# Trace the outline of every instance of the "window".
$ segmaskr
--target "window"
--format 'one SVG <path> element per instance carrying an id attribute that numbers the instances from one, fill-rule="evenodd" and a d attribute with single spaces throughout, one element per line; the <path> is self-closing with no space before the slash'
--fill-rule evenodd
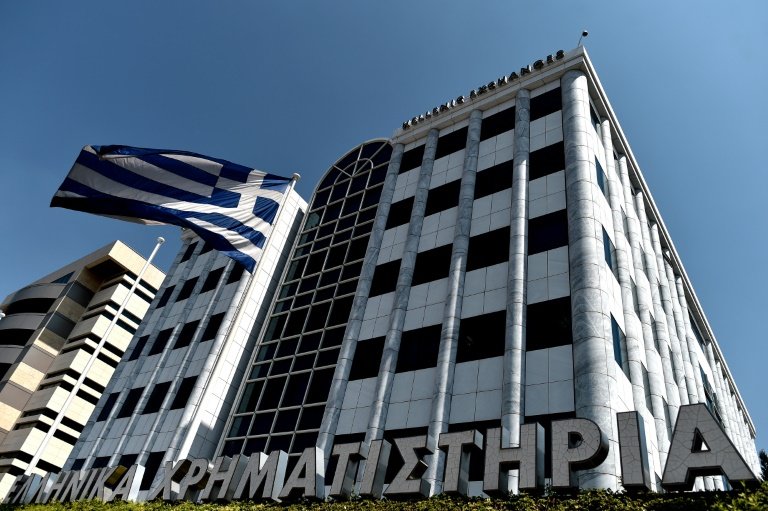
<path id="1" fill-rule="evenodd" d="M 604 171 L 597 158 L 595 158 L 596 174 L 597 183 L 603 194 L 608 199 L 608 180 L 606 175 Z"/>
<path id="2" fill-rule="evenodd" d="M 349 380 L 357 380 L 377 376 L 382 356 L 385 338 L 379 337 L 374 339 L 358 341 L 351 367 Z"/>
<path id="3" fill-rule="evenodd" d="M 568 226 L 566 209 L 529 219 L 528 255 L 531 255 L 563 246 L 568 244 Z"/>
<path id="4" fill-rule="evenodd" d="M 187 377 L 182 380 L 170 407 L 171 410 L 184 408 L 191 394 L 198 376 L 190 376 L 192 377 Z"/>
<path id="5" fill-rule="evenodd" d="M 189 244 L 181 259 L 179 263 L 184 262 L 190 259 L 197 245 L 197 241 Z"/>
<path id="6" fill-rule="evenodd" d="M 529 158 L 529 180 L 533 180 L 565 169 L 564 146 L 564 142 L 559 142 L 537 150 L 530 153 Z"/>
<path id="7" fill-rule="evenodd" d="M 413 169 L 419 167 L 422 163 L 425 146 L 422 145 L 404 152 L 401 162 L 399 173 L 403 173 Z"/>
<path id="8" fill-rule="evenodd" d="M 103 421 L 107 419 L 119 396 L 119 392 L 109 395 L 104 402 L 104 404 L 96 420 L 98 422 Z"/>
<path id="9" fill-rule="evenodd" d="M 371 286 L 370 295 L 371 297 L 380 295 L 395 290 L 401 263 L 400 259 L 392 261 L 376 266 Z"/>
<path id="10" fill-rule="evenodd" d="M 221 312 L 212 316 L 211 317 L 206 327 L 200 340 L 200 342 L 203 342 L 214 339 L 222 323 L 225 313 Z"/>
<path id="11" fill-rule="evenodd" d="M 439 137 L 435 156 L 435 160 L 461 150 L 465 148 L 467 139 L 468 127 L 465 127 Z"/>
<path id="12" fill-rule="evenodd" d="M 474 198 L 478 199 L 512 187 L 514 160 L 509 160 L 478 172 L 476 176 L 476 180 L 474 192 Z"/>
<path id="13" fill-rule="evenodd" d="M 403 332 L 401 338 L 399 353 L 397 358 L 396 373 L 434 367 L 437 365 L 437 360 L 439 349 L 442 326 L 441 324 L 431 326 Z"/>
<path id="14" fill-rule="evenodd" d="M 190 297 L 198 281 L 198 277 L 193 278 L 189 279 L 185 282 L 176 299 L 176 303 L 177 302 L 184 300 Z"/>
<path id="15" fill-rule="evenodd" d="M 493 313 L 462 319 L 460 324 L 457 357 L 457 363 L 494 357 L 503 355 L 505 346 L 506 311 L 499 311 Z"/>
<path id="16" fill-rule="evenodd" d="M 510 241 L 509 234 L 510 230 L 508 226 L 499 229 L 471 237 L 469 243 L 466 271 L 470 271 L 508 261 L 509 257 L 509 245 Z"/>
<path id="17" fill-rule="evenodd" d="M 481 129 L 481 134 L 480 141 L 485 140 L 498 135 L 502 133 L 513 129 L 515 124 L 515 108 L 513 105 L 512 107 L 496 113 L 487 117 L 482 120 Z"/>
<path id="18" fill-rule="evenodd" d="M 413 273 L 412 286 L 417 285 L 447 277 L 450 270 L 450 266 L 452 249 L 452 244 L 448 244 L 425 251 L 417 254 Z"/>
<path id="19" fill-rule="evenodd" d="M 170 388 L 171 382 L 169 381 L 160 383 L 154 386 L 153 390 L 149 396 L 144 408 L 141 413 L 144 414 L 154 413 L 160 410 L 162 403 Z"/>
<path id="20" fill-rule="evenodd" d="M 128 393 L 124 402 L 121 408 L 116 417 L 117 418 L 123 418 L 128 417 L 132 415 L 135 409 L 144 390 L 144 387 L 138 388 L 131 389 Z"/>
<path id="21" fill-rule="evenodd" d="M 188 346 L 191 342 L 195 332 L 197 329 L 199 324 L 199 320 L 198 320 L 185 324 L 181 330 L 172 349 L 176 349 Z"/>
<path id="22" fill-rule="evenodd" d="M 643 383 L 645 398 L 645 403 L 648 410 L 652 412 L 652 400 L 651 396 L 649 378 L 648 373 L 645 367 L 641 364 Z"/>
<path id="23" fill-rule="evenodd" d="M 220 280 L 224 270 L 224 266 L 209 273 L 206 279 L 200 292 L 201 294 L 210 291 L 214 289 Z"/>
<path id="24" fill-rule="evenodd" d="M 228 284 L 235 282 L 239 282 L 244 272 L 245 268 L 244 266 L 238 263 L 234 263 L 233 267 L 226 282 Z"/>
<path id="25" fill-rule="evenodd" d="M 449 209 L 458 205 L 459 201 L 459 195 L 461 180 L 455 180 L 429 190 L 425 210 L 425 216 Z"/>
<path id="26" fill-rule="evenodd" d="M 386 229 L 389 229 L 398 226 L 407 224 L 410 220 L 414 199 L 415 198 L 412 196 L 391 204 L 386 224 Z"/>
<path id="27" fill-rule="evenodd" d="M 570 297 L 565 297 L 538 303 L 527 306 L 526 329 L 526 350 L 531 351 L 539 349 L 555 347 L 572 343 L 571 310 L 571 304 Z"/>
<path id="28" fill-rule="evenodd" d="M 607 264 L 614 276 L 618 280 L 619 276 L 618 267 L 616 256 L 616 250 L 612 242 L 605 229 L 602 229 L 603 237 L 604 257 Z"/>
<path id="29" fill-rule="evenodd" d="M 625 374 L 629 379 L 629 368 L 626 345 L 626 339 L 618 324 L 611 315 L 611 326 L 613 341 L 613 348 L 615 360 Z"/>
<path id="30" fill-rule="evenodd" d="M 160 308 L 165 306 L 168 302 L 175 288 L 175 286 L 170 286 L 166 288 L 165 289 L 159 300 L 157 305 L 156 308 Z"/>
<path id="31" fill-rule="evenodd" d="M 135 360 L 139 358 L 150 336 L 148 335 L 144 335 L 137 340 L 132 352 L 128 360 Z"/>
<path id="32" fill-rule="evenodd" d="M 161 353 L 167 344 L 170 338 L 174 328 L 169 328 L 163 330 L 158 333 L 152 346 L 148 354 L 150 356 L 156 354 Z"/>
<path id="33" fill-rule="evenodd" d="M 535 97 L 531 98 L 530 103 L 530 120 L 532 121 L 562 109 L 562 97 L 561 90 L 559 87 Z"/>

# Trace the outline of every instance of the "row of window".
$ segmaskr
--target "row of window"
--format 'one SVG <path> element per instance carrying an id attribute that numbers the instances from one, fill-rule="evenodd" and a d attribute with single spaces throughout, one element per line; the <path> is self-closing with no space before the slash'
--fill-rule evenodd
<path id="1" fill-rule="evenodd" d="M 481 124 L 481 141 L 513 129 L 515 120 L 515 108 L 512 107 L 485 118 Z M 530 104 L 530 120 L 532 121 L 558 111 L 562 109 L 561 89 L 559 87 L 531 99 Z M 467 139 L 468 128 L 465 127 L 439 137 L 436 150 L 435 160 L 465 148 Z M 404 173 L 421 165 L 424 152 L 424 144 L 404 152 L 399 172 Z"/>
<path id="2" fill-rule="evenodd" d="M 188 346 L 191 342 L 195 332 L 199 329 L 200 319 L 184 324 L 177 336 L 172 349 L 176 349 Z M 222 312 L 211 316 L 199 340 L 200 343 L 214 339 L 222 323 L 225 313 Z M 174 328 L 172 327 L 161 330 L 157 333 L 147 356 L 155 355 L 162 352 L 167 345 L 172 335 Z M 150 334 L 139 337 L 127 361 L 139 359 L 145 347 L 151 336 Z"/>
<path id="3" fill-rule="evenodd" d="M 513 161 L 509 160 L 477 173 L 474 191 L 475 200 L 512 187 Z M 458 206 L 461 180 L 457 179 L 429 190 L 424 217 Z M 413 196 L 392 203 L 387 219 L 386 230 L 410 222 L 414 200 Z"/>
<path id="4" fill-rule="evenodd" d="M 528 253 L 532 255 L 563 246 L 568 244 L 567 214 L 565 209 L 528 220 Z M 470 271 L 507 261 L 509 254 L 509 227 L 504 227 L 499 229 L 471 237 L 469 243 L 466 271 Z M 452 245 L 444 245 L 417 254 L 411 285 L 413 286 L 447 277 L 450 267 Z M 396 286 L 401 264 L 401 259 L 377 265 L 371 287 L 370 296 L 375 296 L 394 291 Z"/>
<path id="5" fill-rule="evenodd" d="M 149 395 L 144 407 L 140 413 L 145 414 L 154 413 L 159 411 L 163 401 L 168 394 L 172 384 L 171 380 L 154 385 Z M 169 410 L 181 409 L 185 407 L 198 376 L 185 377 L 181 382 L 170 404 Z M 141 397 L 145 390 L 145 387 L 130 389 L 120 409 L 116 415 L 116 419 L 130 417 L 135 411 Z M 113 408 L 119 397 L 120 391 L 109 395 L 104 402 L 104 404 L 97 418 L 97 422 L 106 420 Z"/>

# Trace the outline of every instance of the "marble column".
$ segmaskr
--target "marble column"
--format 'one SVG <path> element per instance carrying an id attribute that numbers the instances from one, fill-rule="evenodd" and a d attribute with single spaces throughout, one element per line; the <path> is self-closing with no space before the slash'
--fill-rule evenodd
<path id="1" fill-rule="evenodd" d="M 677 390 L 673 393 L 674 401 L 668 397 L 660 355 L 656 350 L 655 339 L 650 312 L 652 305 L 649 290 L 636 285 L 636 296 L 647 370 L 649 391 L 659 453 L 659 466 L 657 470 L 660 475 L 665 462 L 670 440 L 666 420 L 665 401 L 669 403 L 677 403 Z M 645 276 L 642 253 L 642 236 L 634 202 L 634 196 L 629 178 L 626 157 L 622 156 L 619 160 L 619 172 L 624 190 L 625 209 L 627 216 L 627 236 L 630 245 L 636 282 L 639 276 Z"/>
<path id="2" fill-rule="evenodd" d="M 408 230 L 396 286 L 388 330 L 386 335 L 366 436 L 361 448 L 362 454 L 366 455 L 371 441 L 383 438 L 389 404 L 409 298 L 411 285 L 425 213 L 427 199 L 433 168 L 439 133 L 437 129 L 432 129 L 428 133 Z"/>
<path id="3" fill-rule="evenodd" d="M 670 264 L 665 262 L 666 270 L 669 279 L 673 303 L 675 307 L 675 317 L 680 316 L 680 321 L 685 335 L 686 343 L 682 348 L 687 349 L 688 355 L 696 385 L 696 389 L 698 396 L 698 402 L 706 403 L 705 391 L 701 374 L 699 367 L 701 363 L 698 358 L 697 351 L 692 348 L 699 342 L 693 332 L 693 328 L 682 281 L 676 277 Z"/>
<path id="4" fill-rule="evenodd" d="M 523 376 L 525 373 L 527 278 L 528 190 L 530 139 L 530 90 L 520 89 L 517 93 L 515 103 L 515 117 L 513 161 L 509 258 L 508 268 L 505 346 L 503 365 L 502 404 L 502 447 L 515 447 L 520 445 L 520 429 L 525 419 L 524 402 L 525 397 Z M 514 470 L 510 490 L 517 492 L 518 475 Z"/>
<path id="5" fill-rule="evenodd" d="M 357 344 L 375 270 L 398 177 L 404 150 L 403 144 L 396 144 L 391 155 L 370 237 L 351 310 L 345 331 L 327 402 L 318 437 L 317 445 L 323 453 L 326 466 L 330 457 L 334 438 Z"/>
<path id="6" fill-rule="evenodd" d="M 630 275 L 631 272 L 626 244 L 621 205 L 623 201 L 623 188 L 617 178 L 617 174 L 614 167 L 613 148 L 610 124 L 608 120 L 602 120 L 601 127 L 602 141 L 606 157 L 609 197 L 609 203 L 612 213 L 616 258 L 618 273 L 617 278 L 620 286 L 624 320 L 626 344 L 629 372 L 629 379 L 632 385 L 632 396 L 635 410 L 639 410 L 645 403 L 645 396 L 642 370 L 644 357 L 644 351 L 642 341 L 642 334 L 637 329 Z"/>
<path id="7" fill-rule="evenodd" d="M 445 453 L 439 450 L 438 443 L 440 434 L 448 432 L 455 369 L 464 292 L 464 286 L 473 207 L 482 118 L 483 114 L 481 110 L 474 110 L 470 114 L 466 147 L 459 196 L 447 288 L 447 295 L 444 309 L 431 412 L 426 445 L 427 449 L 435 454 L 430 456 L 431 462 L 422 478 L 429 487 L 429 495 L 441 493 L 443 477 L 445 469 Z"/>
<path id="8" fill-rule="evenodd" d="M 667 394 L 670 406 L 670 419 L 675 422 L 678 408 L 682 404 L 688 404 L 689 402 L 684 378 L 677 379 L 673 370 L 672 361 L 671 343 L 665 313 L 663 309 L 659 289 L 659 274 L 655 257 L 647 252 L 653 250 L 645 208 L 645 201 L 641 191 L 635 195 L 636 208 L 643 239 L 643 244 L 646 249 L 644 258 L 646 265 L 645 272 L 649 285 L 656 327 L 655 331 L 658 342 L 658 348 L 667 389 Z M 677 397 L 673 399 L 674 392 L 677 392 Z"/>
<path id="9" fill-rule="evenodd" d="M 579 471 L 578 476 L 580 488 L 619 488 L 616 454 L 618 450 L 615 416 L 616 410 L 612 403 L 616 384 L 610 364 L 614 364 L 612 343 L 610 317 L 606 306 L 609 302 L 607 282 L 601 272 L 607 271 L 602 253 L 602 227 L 599 220 L 602 208 L 599 197 L 602 193 L 596 182 L 595 154 L 590 144 L 590 110 L 587 77 L 580 71 L 572 70 L 566 72 L 561 79 L 563 128 L 565 148 L 565 167 L 572 316 L 575 405 L 576 416 L 594 421 L 606 437 L 610 447 L 610 454 L 604 462 L 595 468 Z"/>
<path id="10" fill-rule="evenodd" d="M 659 279 L 659 294 L 663 310 L 666 317 L 668 331 L 674 364 L 676 381 L 680 381 L 681 375 L 684 379 L 689 403 L 697 403 L 700 399 L 695 373 L 697 369 L 692 362 L 686 332 L 681 318 L 675 316 L 672 297 L 671 287 L 666 270 L 666 263 L 664 259 L 658 229 L 658 224 L 654 223 L 649 228 Z"/>
<path id="11" fill-rule="evenodd" d="M 727 420 L 723 416 L 722 406 L 719 402 L 722 395 L 723 394 L 720 381 L 717 374 L 718 372 L 718 368 L 712 346 L 712 341 L 706 343 L 706 348 L 705 353 L 707 358 L 707 362 L 712 374 L 712 381 L 713 391 L 715 394 L 715 405 L 722 420 L 722 425 L 726 435 L 730 438 L 731 436 L 730 425 Z M 725 490 L 723 477 L 719 477 L 715 479 L 715 483 L 718 490 Z M 681 278 L 677 278 L 677 282 L 682 286 Z"/>

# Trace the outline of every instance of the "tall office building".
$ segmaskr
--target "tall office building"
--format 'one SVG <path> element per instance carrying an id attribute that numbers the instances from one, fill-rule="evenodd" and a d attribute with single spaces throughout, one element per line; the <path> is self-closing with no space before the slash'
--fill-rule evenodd
<path id="1" fill-rule="evenodd" d="M 239 264 L 214 250 L 191 231 L 184 231 L 181 248 L 146 319 L 138 329 L 123 361 L 104 393 L 71 456 L 66 468 L 74 469 L 140 464 L 144 478 L 141 488 L 146 491 L 164 461 L 213 456 L 236 393 L 252 354 L 255 338 L 266 316 L 306 207 L 306 202 L 292 189 L 286 196 L 253 273 L 249 273 Z"/>
<path id="2" fill-rule="evenodd" d="M 359 442 L 365 455 L 374 441 L 426 435 L 423 452 L 438 452 L 439 435 L 464 430 L 501 430 L 501 446 L 520 445 L 520 425 L 537 422 L 544 427 L 547 451 L 551 449 L 551 422 L 576 417 L 593 420 L 606 437 L 609 455 L 599 466 L 579 472 L 579 486 L 620 489 L 622 476 L 616 413 L 637 410 L 645 427 L 652 487 L 658 489 L 680 405 L 705 402 L 756 474 L 755 429 L 637 163 L 584 49 L 547 57 L 411 119 L 393 134 L 388 166 L 365 184 L 366 154 L 349 153 L 330 169 L 318 184 L 287 272 L 218 451 L 228 456 L 285 450 L 294 462 L 306 446 L 318 445 L 330 463 L 333 444 Z M 441 491 L 443 461 L 427 455 L 424 476 L 430 494 Z M 470 493 L 481 493 L 483 455 L 473 456 Z M 392 448 L 385 483 L 391 482 L 404 462 Z M 707 477 L 697 482 L 699 488 L 723 488 L 721 478 Z M 545 475 L 552 477 L 547 452 Z"/>
<path id="3" fill-rule="evenodd" d="M 327 485 L 337 471 L 333 447 L 360 442 L 359 453 L 368 456 L 388 442 L 413 447 L 424 460 L 424 473 L 403 474 L 404 461 L 395 448 L 373 468 L 386 467 L 384 494 L 412 487 L 414 478 L 426 483 L 417 489 L 428 495 L 442 490 L 446 455 L 440 453 L 442 435 L 476 430 L 484 434 L 485 450 L 522 445 L 521 425 L 541 424 L 547 452 L 551 450 L 553 425 L 570 418 L 589 419 L 598 426 L 608 451 L 598 464 L 577 472 L 577 486 L 620 489 L 623 476 L 617 413 L 636 411 L 644 427 L 650 487 L 659 489 L 678 412 L 683 404 L 704 403 L 751 468 L 757 470 L 754 426 L 625 137 L 584 49 L 556 53 L 410 119 L 389 138 L 367 141 L 340 158 L 320 179 L 295 239 L 282 247 L 287 266 L 284 273 L 273 275 L 274 299 L 237 323 L 242 303 L 226 294 L 232 265 L 196 249 L 179 257 L 167 285 L 145 328 L 137 333 L 128 357 L 66 467 L 76 468 L 137 464 L 143 471 L 141 499 L 164 487 L 160 461 L 286 451 L 289 475 L 306 449 L 317 445 L 324 456 Z M 483 493 L 484 452 L 473 453 L 468 471 L 469 494 Z M 226 343 L 231 320 L 249 341 L 232 356 L 205 342 Z M 370 493 L 373 469 L 360 461 L 355 489 Z M 721 477 L 699 478 L 699 488 L 725 488 Z M 215 336 L 206 326 L 218 313 L 224 316 Z M 201 283 L 221 267 L 223 273 L 210 285 Z M 551 477 L 554 470 L 546 453 L 545 476 Z M 209 395 L 214 405 L 196 417 Z M 215 372 L 224 363 L 226 377 Z"/>
<path id="4" fill-rule="evenodd" d="M 147 260 L 119 240 L 64 267 L 8 296 L 0 306 L 5 316 L 0 322 L 0 496 L 4 496 L 17 475 L 24 473 L 34 463 L 32 473 L 42 474 L 61 469 L 145 314 L 165 275 L 153 266 L 149 266 L 132 295 L 127 296 Z M 107 329 L 127 297 L 127 302 L 108 336 Z M 90 357 L 95 359 L 79 383 Z"/>

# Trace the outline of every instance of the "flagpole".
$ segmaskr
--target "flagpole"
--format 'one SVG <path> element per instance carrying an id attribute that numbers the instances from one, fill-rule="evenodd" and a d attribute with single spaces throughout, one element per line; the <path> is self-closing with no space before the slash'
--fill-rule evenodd
<path id="1" fill-rule="evenodd" d="M 64 417 L 66 411 L 72 402 L 75 396 L 82 386 L 87 375 L 123 312 L 159 249 L 166 240 L 162 237 L 158 237 L 155 245 L 152 251 L 135 280 L 100 340 L 95 350 L 91 353 L 89 358 L 77 381 L 67 397 L 64 403 L 42 441 L 24 473 L 24 475 L 30 475 L 37 465 L 55 432 Z"/>

